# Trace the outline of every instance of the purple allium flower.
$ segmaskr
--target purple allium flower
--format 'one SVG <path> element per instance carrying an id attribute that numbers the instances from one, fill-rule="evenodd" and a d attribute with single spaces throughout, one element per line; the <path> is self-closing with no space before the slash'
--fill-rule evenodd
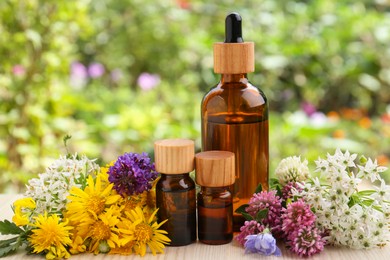
<path id="1" fill-rule="evenodd" d="M 15 65 L 14 65 L 12 69 L 12 73 L 16 76 L 21 76 L 25 74 L 25 70 L 24 66 L 23 66 L 19 64 Z"/>
<path id="2" fill-rule="evenodd" d="M 262 192 L 254 194 L 252 198 L 251 198 L 249 202 L 249 206 L 245 209 L 251 216 L 255 218 L 258 212 L 264 209 L 268 209 L 268 213 L 266 217 L 262 221 L 264 225 L 268 225 L 271 229 L 272 232 L 275 236 L 280 237 L 282 221 L 280 217 L 282 213 L 281 197 L 276 196 L 276 191 L 262 191 Z"/>
<path id="3" fill-rule="evenodd" d="M 104 74 L 105 70 L 104 66 L 102 64 L 94 62 L 95 63 L 91 63 L 88 68 L 88 73 L 91 78 L 98 78 L 100 77 Z"/>
<path id="4" fill-rule="evenodd" d="M 283 209 L 283 213 L 281 217 L 283 222 L 282 226 L 282 230 L 286 233 L 288 239 L 290 239 L 290 235 L 301 228 L 306 227 L 313 227 L 315 223 L 316 216 L 311 210 L 308 204 L 307 204 L 302 200 L 298 200 L 298 201 L 288 204 L 286 209 Z"/>
<path id="5" fill-rule="evenodd" d="M 114 188 L 118 193 L 124 197 L 126 195 L 130 196 L 136 194 L 141 194 L 142 192 L 150 190 L 152 186 L 152 181 L 156 179 L 158 174 L 155 170 L 155 167 L 146 153 L 139 154 L 135 153 L 126 153 L 123 155 L 118 157 L 118 160 L 109 168 L 108 172 L 109 176 L 108 181 L 114 184 Z"/>
<path id="6" fill-rule="evenodd" d="M 317 253 L 319 253 L 323 250 L 326 243 L 325 239 L 321 235 L 317 228 L 305 226 L 303 226 L 296 231 L 292 233 L 288 242 L 291 251 L 297 254 L 301 257 L 308 257 Z"/>
<path id="7" fill-rule="evenodd" d="M 245 248 L 245 253 L 256 253 L 267 256 L 273 255 L 277 256 L 281 256 L 281 252 L 280 250 L 276 245 L 276 241 L 274 237 L 269 233 L 261 233 L 263 234 L 251 235 L 250 235 L 246 237 Z"/>
<path id="8" fill-rule="evenodd" d="M 245 221 L 244 225 L 240 228 L 240 232 L 241 231 L 235 238 L 236 241 L 243 246 L 244 246 L 245 242 L 245 238 L 250 235 L 255 235 L 263 232 L 265 228 L 263 224 L 256 222 L 258 221 L 252 220 L 250 221 Z"/>
<path id="9" fill-rule="evenodd" d="M 283 186 L 282 191 L 282 199 L 285 201 L 292 198 L 293 197 L 292 193 L 292 189 L 294 189 L 298 191 L 299 192 L 300 192 L 304 189 L 298 184 L 301 182 L 290 182 Z"/>
<path id="10" fill-rule="evenodd" d="M 137 83 L 142 90 L 150 90 L 157 86 L 160 82 L 161 81 L 159 75 L 155 74 L 143 73 L 138 77 L 137 82 Z"/>

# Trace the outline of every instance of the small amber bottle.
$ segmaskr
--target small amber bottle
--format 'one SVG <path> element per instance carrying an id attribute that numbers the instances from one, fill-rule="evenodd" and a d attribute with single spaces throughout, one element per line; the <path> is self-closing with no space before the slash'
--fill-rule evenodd
<path id="1" fill-rule="evenodd" d="M 194 170 L 194 141 L 185 139 L 167 139 L 156 141 L 154 145 L 155 159 L 155 166 L 157 171 L 162 175 L 156 185 L 156 207 L 159 208 L 157 215 L 158 221 L 168 220 L 161 228 L 168 232 L 168 236 L 171 240 L 170 246 L 184 246 L 196 241 L 196 207 L 195 184 L 188 173 Z"/>
<path id="2" fill-rule="evenodd" d="M 217 245 L 229 243 L 233 237 L 233 203 L 232 194 L 229 188 L 234 184 L 235 178 L 235 164 L 234 153 L 226 151 L 209 151 L 200 153 L 195 156 L 196 168 L 196 182 L 201 186 L 201 190 L 198 194 L 197 198 L 198 204 L 198 235 L 199 241 L 206 244 Z"/>

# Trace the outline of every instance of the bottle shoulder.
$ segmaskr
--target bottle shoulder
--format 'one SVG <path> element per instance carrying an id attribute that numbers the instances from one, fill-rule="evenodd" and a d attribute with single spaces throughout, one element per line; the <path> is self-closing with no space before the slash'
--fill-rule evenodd
<path id="1" fill-rule="evenodd" d="M 250 102 L 247 104 L 252 107 L 264 105 L 267 105 L 267 98 L 263 91 L 259 88 L 249 82 L 247 84 L 233 83 L 223 84 L 219 83 L 208 91 L 204 96 L 202 102 L 204 104 L 215 100 L 224 101 L 228 99 L 233 97 L 240 100 Z"/>
<path id="2" fill-rule="evenodd" d="M 201 113 L 203 120 L 206 120 L 225 123 L 251 123 L 264 121 L 268 119 L 268 109 L 267 98 L 261 90 L 248 82 L 246 84 L 236 83 L 230 84 L 219 84 L 213 88 L 204 96 L 201 107 Z"/>

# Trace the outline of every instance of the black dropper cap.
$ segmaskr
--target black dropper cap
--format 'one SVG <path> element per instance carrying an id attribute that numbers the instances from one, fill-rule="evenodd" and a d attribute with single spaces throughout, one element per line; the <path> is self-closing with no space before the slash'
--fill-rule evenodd
<path id="1" fill-rule="evenodd" d="M 242 19 L 240 15 L 235 12 L 228 14 L 225 20 L 225 43 L 240 43 L 244 42 L 243 38 L 242 37 L 242 27 L 241 22 L 242 24 Z"/>

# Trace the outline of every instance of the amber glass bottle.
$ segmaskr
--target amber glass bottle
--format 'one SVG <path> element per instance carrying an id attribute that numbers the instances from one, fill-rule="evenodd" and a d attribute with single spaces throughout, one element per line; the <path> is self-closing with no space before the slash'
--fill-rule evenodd
<path id="1" fill-rule="evenodd" d="M 217 245 L 229 243 L 233 237 L 233 206 L 232 195 L 230 188 L 235 180 L 234 154 L 226 151 L 209 151 L 196 154 L 196 182 L 202 187 L 197 197 L 198 207 L 198 237 L 200 242 L 207 244 Z"/>
<path id="2" fill-rule="evenodd" d="M 196 241 L 196 208 L 195 185 L 189 174 L 194 168 L 194 141 L 183 139 L 167 139 L 155 142 L 155 166 L 157 171 L 161 173 L 161 177 L 156 185 L 156 207 L 158 208 L 157 217 L 159 221 L 168 220 L 161 228 L 168 232 L 168 236 L 171 240 L 170 246 L 184 246 Z"/>
<path id="3" fill-rule="evenodd" d="M 205 95 L 201 106 L 202 128 L 202 151 L 215 150 L 222 150 L 234 152 L 236 160 L 236 179 L 234 187 L 234 209 L 247 202 L 257 187 L 261 183 L 264 190 L 268 189 L 269 148 L 268 135 L 268 109 L 267 100 L 263 92 L 248 81 L 247 73 L 254 71 L 254 42 L 243 42 L 241 31 L 241 17 L 234 12 L 226 17 L 226 39 L 224 43 L 214 43 L 214 72 L 222 75 L 220 82 Z M 243 223 L 243 219 L 238 215 L 234 215 L 235 231 Z"/>

